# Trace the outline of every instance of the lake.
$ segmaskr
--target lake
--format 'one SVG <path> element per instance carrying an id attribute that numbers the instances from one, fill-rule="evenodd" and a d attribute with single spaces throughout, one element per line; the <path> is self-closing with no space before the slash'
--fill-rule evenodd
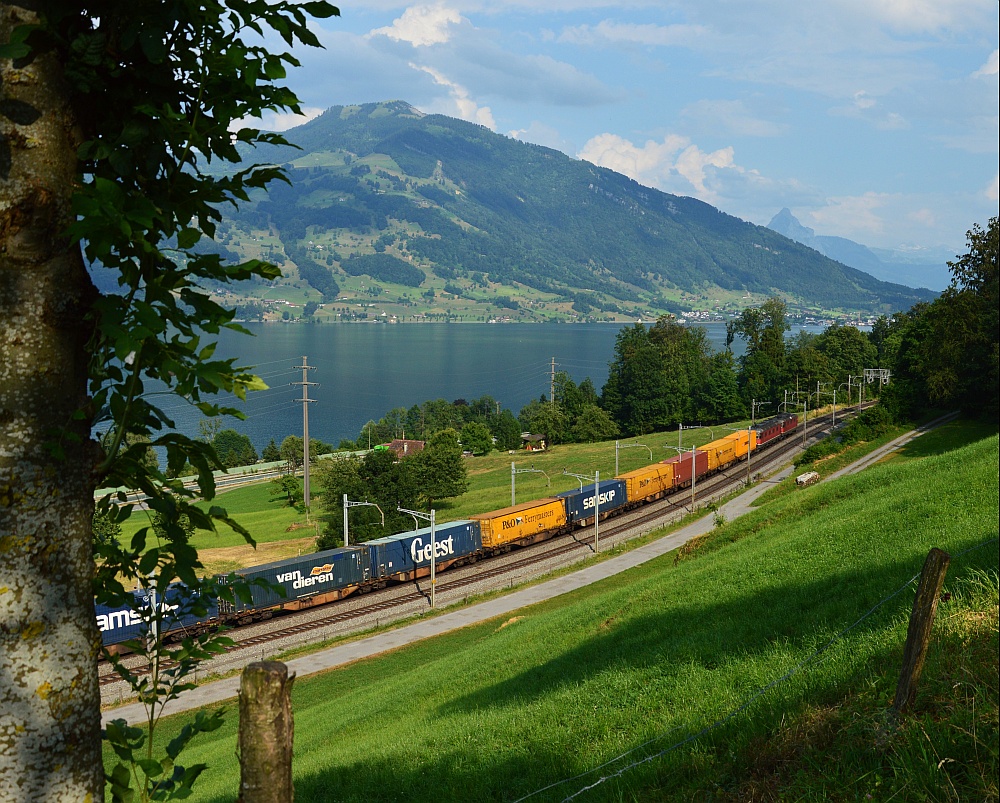
<path id="1" fill-rule="evenodd" d="M 259 452 L 272 437 L 279 444 L 288 434 L 302 435 L 302 395 L 300 366 L 304 355 L 314 370 L 309 370 L 309 398 L 317 400 L 309 405 L 310 436 L 337 445 L 342 438 L 355 439 L 369 419 L 376 421 L 394 407 L 408 408 L 429 399 L 473 399 L 488 394 L 516 415 L 530 400 L 549 394 L 553 358 L 556 371 L 565 371 L 578 384 L 589 377 L 599 393 L 607 379 L 620 324 L 328 324 L 244 324 L 256 336 L 250 337 L 227 331 L 220 336 L 216 357 L 238 357 L 241 365 L 253 366 L 270 389 L 249 395 L 246 404 L 233 400 L 248 415 L 246 420 L 223 419 L 223 425 L 248 435 Z M 198 436 L 199 411 L 181 402 L 166 399 L 162 406 L 186 435 Z M 725 343 L 725 323 L 703 325 L 713 346 L 721 351 Z"/>

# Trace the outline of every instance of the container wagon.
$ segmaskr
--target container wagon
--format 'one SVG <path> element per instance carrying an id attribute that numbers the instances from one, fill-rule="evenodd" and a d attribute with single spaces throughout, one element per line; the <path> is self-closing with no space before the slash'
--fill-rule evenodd
<path id="1" fill-rule="evenodd" d="M 240 625 L 258 618 L 269 618 L 273 610 L 298 610 L 343 598 L 355 592 L 373 580 L 368 548 L 351 546 L 318 552 L 239 570 L 235 573 L 248 582 L 262 578 L 283 590 L 283 594 L 273 588 L 251 585 L 251 601 L 244 601 L 236 597 L 235 603 L 220 600 L 219 609 L 223 618 L 235 618 Z"/>
<path id="2" fill-rule="evenodd" d="M 482 552 L 482 543 L 478 524 L 470 520 L 459 520 L 435 526 L 433 544 L 429 527 L 385 537 L 366 542 L 363 546 L 369 550 L 370 563 L 375 576 L 381 581 L 405 581 L 428 575 L 430 571 L 432 550 L 435 557 L 435 570 L 440 571 L 464 560 L 477 557 Z"/>
<path id="3" fill-rule="evenodd" d="M 514 545 L 528 545 L 545 540 L 563 529 L 567 524 L 566 508 L 564 500 L 555 496 L 469 517 L 479 523 L 484 550 L 493 551 L 508 549 Z"/>
<path id="4" fill-rule="evenodd" d="M 571 526 L 583 526 L 589 523 L 593 523 L 594 509 L 595 483 L 583 486 L 581 490 L 573 490 L 557 494 L 557 498 L 563 499 L 566 507 L 567 524 Z M 612 512 L 625 505 L 628 502 L 626 484 L 622 479 L 616 479 L 601 481 L 599 487 L 598 511 L 602 519 Z"/>
<path id="5" fill-rule="evenodd" d="M 176 583 L 169 586 L 164 596 L 158 600 L 157 606 L 161 611 L 160 629 L 165 638 L 169 638 L 171 634 L 197 633 L 218 620 L 218 608 L 214 602 L 207 604 L 201 601 L 198 594 L 193 594 L 182 584 Z M 117 607 L 112 607 L 102 604 L 95 604 L 96 620 L 104 645 L 108 646 L 145 637 L 148 631 L 148 613 L 151 604 L 149 592 L 143 589 L 130 592 L 135 602 Z"/>
<path id="6" fill-rule="evenodd" d="M 628 502 L 632 505 L 657 499 L 672 491 L 674 487 L 674 466 L 664 463 L 658 463 L 622 474 L 617 478 L 625 482 Z"/>
<path id="7" fill-rule="evenodd" d="M 683 452 L 662 462 L 662 464 L 671 466 L 673 474 L 672 481 L 672 489 L 690 488 L 692 480 L 702 476 L 708 472 L 708 456 L 706 452 L 698 450 L 692 456 L 692 452 Z"/>
<path id="8" fill-rule="evenodd" d="M 740 431 L 716 440 L 704 445 L 701 449 L 708 454 L 708 472 L 713 473 L 723 469 L 747 456 L 748 450 L 756 449 L 756 433 L 753 429 L 748 432 Z"/>

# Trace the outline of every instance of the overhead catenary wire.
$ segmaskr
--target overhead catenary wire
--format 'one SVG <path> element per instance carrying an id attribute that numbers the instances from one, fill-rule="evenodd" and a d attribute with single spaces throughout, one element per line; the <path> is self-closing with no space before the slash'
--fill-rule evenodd
<path id="1" fill-rule="evenodd" d="M 272 415 L 277 412 L 284 410 L 296 408 L 301 404 L 301 399 L 293 399 L 274 406 L 245 413 L 245 420 L 256 418 L 265 415 Z"/>
<path id="2" fill-rule="evenodd" d="M 229 393 L 216 394 L 210 397 L 212 401 L 228 405 L 248 405 L 255 401 L 266 399 L 269 402 L 274 396 L 294 392 L 293 387 L 289 384 L 281 384 L 248 394 L 246 400 L 241 399 L 233 394 Z M 191 400 L 174 394 L 170 391 L 155 391 L 143 396 L 156 395 L 169 395 L 173 404 L 156 405 L 164 412 L 189 407 L 195 404 Z"/>
<path id="3" fill-rule="evenodd" d="M 262 379 L 266 379 L 279 376 L 292 375 L 296 373 L 294 369 L 289 369 L 287 370 L 279 371 L 275 371 L 267 373 L 261 373 L 255 374 Z"/>

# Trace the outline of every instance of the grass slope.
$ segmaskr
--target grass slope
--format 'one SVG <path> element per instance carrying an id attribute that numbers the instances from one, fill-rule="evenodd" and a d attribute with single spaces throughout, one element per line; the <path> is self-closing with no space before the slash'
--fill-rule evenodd
<path id="1" fill-rule="evenodd" d="M 994 436 L 956 450 L 889 465 L 793 494 L 719 529 L 688 550 L 530 609 L 504 622 L 493 621 L 296 683 L 294 698 L 296 722 L 295 771 L 298 799 L 312 801 L 430 800 L 561 800 L 608 775 L 580 800 L 995 800 L 997 795 L 997 631 L 998 439 Z M 916 575 L 932 545 L 954 555 L 916 708 L 897 730 L 885 716 L 894 690 Z M 199 800 L 231 800 L 236 794 L 235 715 L 221 730 L 199 738 L 182 760 L 210 765 L 198 786 Z"/>

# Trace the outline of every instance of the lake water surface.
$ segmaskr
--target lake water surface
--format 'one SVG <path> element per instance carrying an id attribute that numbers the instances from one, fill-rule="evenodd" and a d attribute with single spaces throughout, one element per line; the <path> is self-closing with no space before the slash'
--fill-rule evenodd
<path id="1" fill-rule="evenodd" d="M 368 420 L 378 420 L 393 407 L 410 407 L 429 399 L 473 399 L 488 394 L 516 415 L 525 404 L 549 392 L 553 358 L 556 371 L 566 371 L 577 384 L 589 377 L 599 392 L 606 381 L 620 324 L 437 324 L 247 324 L 255 338 L 225 331 L 220 338 L 217 357 L 237 357 L 242 365 L 254 366 L 271 389 L 249 395 L 247 403 L 235 402 L 247 413 L 247 420 L 224 419 L 223 425 L 247 434 L 259 452 L 272 437 L 279 444 L 286 435 L 302 433 L 302 387 L 290 384 L 301 381 L 303 355 L 314 369 L 309 372 L 309 397 L 317 400 L 309 405 L 310 436 L 336 445 L 343 438 L 355 439 Z M 197 437 L 200 412 L 179 402 L 165 401 L 163 406 L 182 432 Z M 725 347 L 725 323 L 705 325 L 710 341 L 718 351 Z"/>

